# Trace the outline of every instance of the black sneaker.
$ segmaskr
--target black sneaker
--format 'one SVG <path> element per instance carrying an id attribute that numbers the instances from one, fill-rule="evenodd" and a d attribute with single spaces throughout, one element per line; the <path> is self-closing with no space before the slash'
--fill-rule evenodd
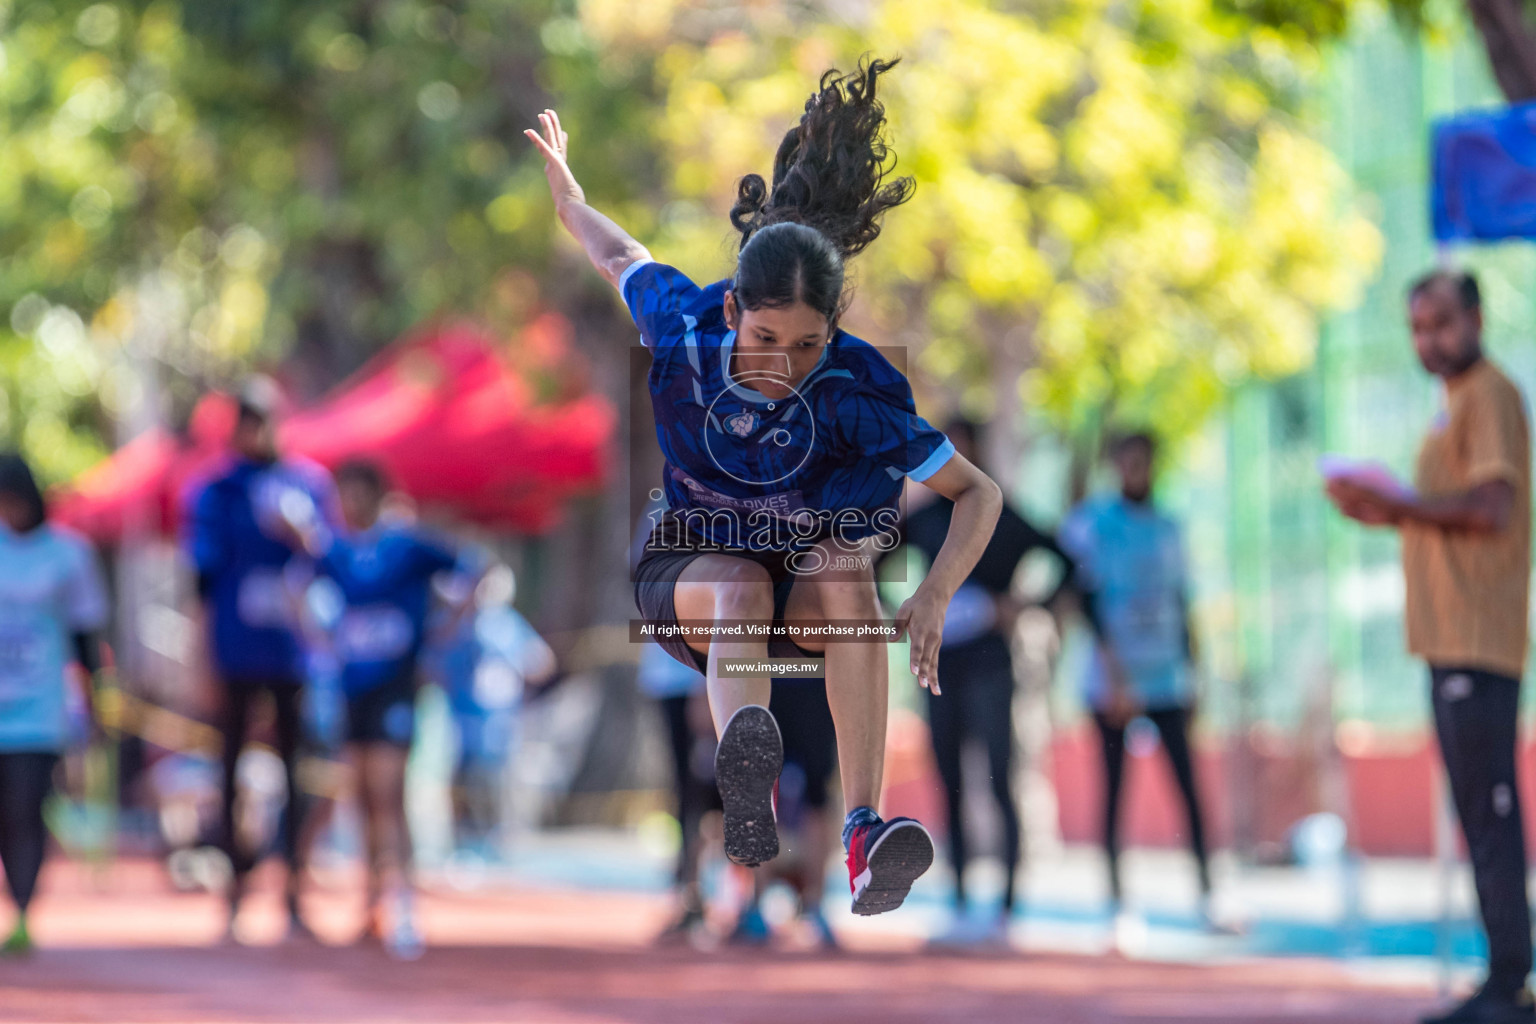
<path id="1" fill-rule="evenodd" d="M 1491 994 L 1485 986 L 1464 1002 L 1444 1013 L 1421 1018 L 1422 1024 L 1528 1024 L 1536 1020 L 1536 1003 L 1529 988 L 1522 988 L 1512 996 Z"/>
<path id="2" fill-rule="evenodd" d="M 702 928 L 705 922 L 705 916 L 702 907 L 688 905 L 654 938 L 655 944 L 662 946 L 690 942 L 696 930 Z"/>
<path id="3" fill-rule="evenodd" d="M 782 739 L 776 721 L 765 707 L 747 704 L 738 710 L 727 723 L 718 743 L 715 759 L 716 781 L 723 805 L 725 854 L 732 862 L 754 868 L 776 857 L 779 851 L 773 795 L 783 763 Z"/>

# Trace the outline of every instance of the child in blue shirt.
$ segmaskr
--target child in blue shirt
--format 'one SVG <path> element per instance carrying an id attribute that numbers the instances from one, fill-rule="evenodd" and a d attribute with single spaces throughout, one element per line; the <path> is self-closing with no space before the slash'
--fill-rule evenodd
<path id="1" fill-rule="evenodd" d="M 340 597 L 339 614 L 330 631 L 346 706 L 346 743 L 364 813 L 369 857 L 369 931 L 384 940 L 387 951 L 400 959 L 415 959 L 424 949 L 415 917 L 411 876 L 412 848 L 404 804 L 406 764 L 414 737 L 417 669 L 433 595 L 433 577 L 460 569 L 460 560 L 454 551 L 407 524 L 380 519 L 380 508 L 389 488 L 382 470 L 371 462 L 359 460 L 342 464 L 336 471 L 336 483 L 347 532 L 331 534 L 316 523 L 291 522 L 301 542 L 315 559 L 317 571 L 335 585 Z M 382 913 L 386 885 L 390 894 L 388 922 Z"/>

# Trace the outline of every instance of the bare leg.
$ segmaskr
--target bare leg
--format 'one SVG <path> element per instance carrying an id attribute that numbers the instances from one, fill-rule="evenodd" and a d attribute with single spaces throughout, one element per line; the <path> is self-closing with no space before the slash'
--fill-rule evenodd
<path id="1" fill-rule="evenodd" d="M 360 789 L 366 818 L 370 860 L 370 910 L 376 914 L 381 896 L 387 893 L 392 897 L 393 913 L 397 915 L 392 932 L 384 937 L 389 941 L 398 941 L 401 925 L 400 915 L 410 919 L 414 912 L 411 841 L 404 806 L 404 784 L 408 749 L 390 743 L 375 742 L 355 745 L 361 767 Z"/>
<path id="2" fill-rule="evenodd" d="M 409 894 L 414 889 L 413 850 L 408 819 L 405 812 L 405 780 L 409 749 L 393 744 L 379 744 L 374 756 L 380 788 L 379 805 L 386 810 L 384 834 L 389 865 L 393 877 L 386 882 L 402 894 Z"/>
<path id="3" fill-rule="evenodd" d="M 850 811 L 861 806 L 877 808 L 882 784 L 889 696 L 887 645 L 883 642 L 835 642 L 822 645 L 802 644 L 808 650 L 824 649 L 827 697 L 835 725 L 845 807 Z M 785 612 L 785 621 L 859 620 L 867 623 L 883 618 L 870 564 L 851 569 L 827 569 L 813 577 L 795 582 Z M 820 546 L 829 559 L 850 554 L 829 541 Z"/>
<path id="4" fill-rule="evenodd" d="M 730 621 L 753 620 L 767 623 L 773 619 L 773 593 L 770 575 L 761 565 L 743 558 L 711 554 L 695 559 L 683 570 L 674 588 L 674 609 L 679 620 Z M 746 705 L 768 706 L 772 692 L 769 677 L 720 678 L 719 661 L 723 658 L 767 658 L 767 644 L 765 640 L 717 641 L 690 639 L 690 647 L 708 655 L 706 678 L 710 707 L 718 737 L 737 710 Z"/>
<path id="5" fill-rule="evenodd" d="M 365 888 L 365 934 L 377 936 L 376 913 L 381 894 L 384 855 L 380 816 L 375 805 L 376 798 L 373 783 L 372 744 L 350 742 L 347 746 L 347 757 L 354 774 L 354 789 L 362 815 L 367 873 Z"/>

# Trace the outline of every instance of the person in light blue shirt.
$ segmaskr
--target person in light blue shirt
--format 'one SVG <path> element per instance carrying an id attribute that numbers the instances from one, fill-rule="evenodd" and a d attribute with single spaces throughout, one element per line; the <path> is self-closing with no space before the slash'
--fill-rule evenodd
<path id="1" fill-rule="evenodd" d="M 1198 864 L 1203 910 L 1209 916 L 1210 882 L 1207 851 L 1189 741 L 1189 726 L 1195 705 L 1192 669 L 1194 654 L 1189 618 L 1187 563 L 1178 523 L 1152 503 L 1154 440 L 1148 433 L 1129 433 L 1113 441 L 1110 454 L 1121 481 L 1119 494 L 1092 499 L 1073 512 L 1061 529 L 1060 542 L 1077 560 L 1077 584 L 1096 643 L 1083 690 L 1102 740 L 1106 782 L 1103 831 L 1112 900 L 1118 909 L 1123 897 L 1119 867 L 1119 809 L 1127 726 L 1141 716 L 1158 729 L 1187 809 L 1191 846 Z"/>
<path id="2" fill-rule="evenodd" d="M 0 952 L 20 955 L 32 949 L 26 916 L 47 846 L 42 808 L 61 752 L 81 738 L 79 725 L 89 714 L 89 684 L 71 689 L 70 665 L 79 665 L 89 673 L 98 667 L 96 632 L 106 627 L 109 613 L 108 599 L 95 554 L 81 537 L 46 523 L 46 506 L 31 471 L 18 454 L 0 454 L 0 636 L 0 859 L 18 915 L 14 930 Z"/>

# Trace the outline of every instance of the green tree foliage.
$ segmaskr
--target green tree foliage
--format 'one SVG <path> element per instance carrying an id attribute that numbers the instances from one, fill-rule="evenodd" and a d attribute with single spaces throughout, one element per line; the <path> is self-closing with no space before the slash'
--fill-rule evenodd
<path id="1" fill-rule="evenodd" d="M 635 130 L 648 99 L 643 61 L 601 59 L 553 0 L 468 0 L 450 5 L 414 0 L 267 0 L 248 3 L 0 1 L 0 131 L 7 142 L 0 182 L 0 441 L 22 445 L 54 480 L 99 456 L 106 414 L 129 414 L 143 389 L 143 361 L 168 368 L 165 382 L 224 383 L 249 364 L 287 357 L 302 387 L 323 387 L 401 331 L 442 312 L 517 321 L 538 298 L 554 235 L 543 180 L 520 132 L 556 94 L 591 128 L 589 185 L 595 197 L 624 205 L 632 182 L 646 178 L 650 150 Z"/>
<path id="2" fill-rule="evenodd" d="M 914 201 L 890 214 L 884 236 L 858 261 L 859 323 L 874 340 L 921 350 L 921 366 L 937 379 L 965 389 L 969 405 L 1007 420 L 1022 398 L 1090 451 L 1104 423 L 1151 420 L 1175 437 L 1197 427 L 1226 389 L 1252 376 L 1274 377 L 1300 369 L 1311 358 L 1319 315 L 1350 304 L 1379 259 L 1379 235 L 1354 206 L 1350 181 L 1309 131 L 1307 101 L 1318 63 L 1317 52 L 1281 30 L 1254 27 L 1202 0 L 1110 4 L 1095 0 L 1006 5 L 968 0 L 889 0 L 842 21 L 768 5 L 746 7 L 703 39 L 671 44 L 656 65 L 668 99 L 659 123 L 674 200 L 655 240 L 661 254 L 698 270 L 729 265 L 721 229 L 736 178 L 748 170 L 766 171 L 780 134 L 795 121 L 817 73 L 830 66 L 850 67 L 865 51 L 905 60 L 885 81 L 893 149 L 919 184 Z M 586 0 L 582 11 L 601 42 L 617 27 L 620 0 Z M 680 3 L 670 14 L 678 31 L 698 17 L 697 7 Z"/>
<path id="3" fill-rule="evenodd" d="M 0 0 L 0 129 L 7 143 L 0 190 L 0 443 L 21 443 L 56 480 L 98 456 L 110 415 L 132 416 L 150 364 L 164 381 L 225 382 L 247 364 L 284 358 L 311 387 L 327 383 L 405 328 L 448 310 L 515 321 L 537 300 L 605 308 L 555 231 L 537 162 L 518 133 L 544 105 L 557 104 L 576 135 L 573 159 L 590 196 L 664 255 L 699 274 L 728 267 L 732 248 L 722 214 L 740 174 L 761 169 L 819 73 L 870 51 L 907 58 L 888 80 L 894 146 L 920 189 L 857 268 L 859 330 L 918 352 L 929 377 L 964 389 L 967 406 L 1009 417 L 1022 397 L 1074 436 L 1091 437 L 1107 418 L 1158 419 L 1177 433 L 1193 428 L 1230 384 L 1303 366 L 1319 313 L 1346 303 L 1376 263 L 1376 235 L 1352 207 L 1348 181 L 1307 132 L 1306 102 L 1317 58 L 1293 28 L 1260 26 L 1238 0 L 988 4 L 972 0 L 896 0 L 872 5 L 679 3 L 675 0 L 459 0 L 269 0 L 247 3 Z"/>
<path id="4" fill-rule="evenodd" d="M 1263 25 L 1310 44 L 1327 43 L 1345 35 L 1357 11 L 1368 4 L 1389 9 L 1409 31 L 1423 31 L 1435 37 L 1459 26 L 1464 18 L 1479 35 L 1489 61 L 1490 70 L 1506 99 L 1513 103 L 1536 99 L 1536 6 L 1529 0 L 1219 0 L 1219 9 L 1244 23 Z"/>

